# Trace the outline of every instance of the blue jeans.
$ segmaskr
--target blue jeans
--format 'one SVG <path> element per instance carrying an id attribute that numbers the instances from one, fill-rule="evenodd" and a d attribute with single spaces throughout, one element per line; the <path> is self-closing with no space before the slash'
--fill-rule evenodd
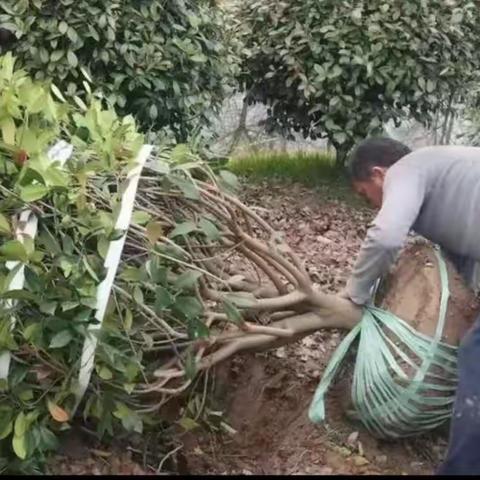
<path id="1" fill-rule="evenodd" d="M 450 430 L 449 446 L 446 459 L 438 471 L 437 475 L 480 475 L 480 315 L 473 326 L 460 345 L 458 357 L 458 383 Z"/>

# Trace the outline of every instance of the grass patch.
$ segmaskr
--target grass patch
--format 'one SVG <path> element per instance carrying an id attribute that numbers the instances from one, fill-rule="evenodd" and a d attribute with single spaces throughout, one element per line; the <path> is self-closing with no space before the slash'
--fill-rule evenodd
<path id="1" fill-rule="evenodd" d="M 365 203 L 352 191 L 350 183 L 346 177 L 344 169 L 336 167 L 335 155 L 326 152 L 306 153 L 291 153 L 264 152 L 254 155 L 231 158 L 226 167 L 240 177 L 244 177 L 250 182 L 257 180 L 278 181 L 288 183 L 297 182 L 317 190 L 321 198 L 343 201 L 357 207 L 364 207 Z"/>
<path id="2" fill-rule="evenodd" d="M 323 181 L 337 179 L 342 176 L 342 172 L 336 167 L 335 160 L 335 156 L 326 152 L 312 153 L 273 153 L 265 152 L 254 155 L 239 157 L 231 159 L 228 164 L 228 168 L 237 175 L 242 176 L 262 178 L 273 178 L 281 180 L 286 180 L 298 182 L 311 186 Z"/>

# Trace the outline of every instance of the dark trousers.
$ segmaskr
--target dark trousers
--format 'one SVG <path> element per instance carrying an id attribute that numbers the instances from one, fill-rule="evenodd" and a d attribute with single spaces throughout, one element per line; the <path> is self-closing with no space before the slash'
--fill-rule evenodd
<path id="1" fill-rule="evenodd" d="M 458 385 L 451 423 L 448 453 L 445 461 L 438 471 L 437 475 L 480 475 L 480 315 L 473 326 L 460 345 L 458 359 Z"/>
<path id="2" fill-rule="evenodd" d="M 449 445 L 446 459 L 438 471 L 437 475 L 480 475 L 480 315 L 471 330 L 462 341 L 459 349 L 458 362 L 459 382 L 457 388 L 456 396 L 451 423 Z M 468 258 L 444 251 L 467 283 L 471 284 L 473 276 L 474 261 Z"/>

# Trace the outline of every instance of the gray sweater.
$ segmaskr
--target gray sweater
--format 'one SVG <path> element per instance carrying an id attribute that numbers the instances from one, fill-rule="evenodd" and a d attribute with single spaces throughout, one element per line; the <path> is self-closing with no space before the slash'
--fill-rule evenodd
<path id="1" fill-rule="evenodd" d="M 384 183 L 383 204 L 371 227 L 368 232 L 352 274 L 347 284 L 347 294 L 356 304 L 365 304 L 370 300 L 372 287 L 377 279 L 387 273 L 407 239 L 408 233 L 412 230 L 437 244 L 450 253 L 474 262 L 480 261 L 480 147 L 438 146 L 419 149 L 404 157 L 388 169 Z"/>

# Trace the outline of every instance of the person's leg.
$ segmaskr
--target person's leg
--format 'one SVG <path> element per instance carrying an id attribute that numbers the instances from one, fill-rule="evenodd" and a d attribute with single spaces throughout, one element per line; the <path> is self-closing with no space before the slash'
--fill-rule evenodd
<path id="1" fill-rule="evenodd" d="M 449 444 L 446 460 L 438 470 L 437 475 L 480 475 L 480 470 L 480 317 L 460 345 L 458 359 L 458 383 L 451 425 Z"/>

